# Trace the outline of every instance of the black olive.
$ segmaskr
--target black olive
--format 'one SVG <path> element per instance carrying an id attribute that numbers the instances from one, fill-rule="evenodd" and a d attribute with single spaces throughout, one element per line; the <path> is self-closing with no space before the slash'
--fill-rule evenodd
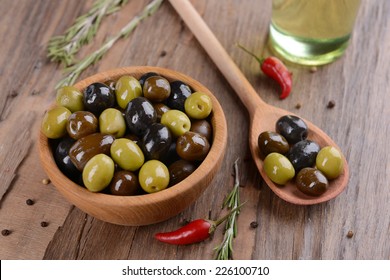
<path id="1" fill-rule="evenodd" d="M 101 83 L 93 83 L 86 88 L 84 92 L 84 105 L 86 109 L 91 112 L 98 117 L 105 109 L 115 107 L 115 96 L 109 86 L 105 84 Z"/>
<path id="2" fill-rule="evenodd" d="M 171 93 L 167 100 L 166 99 L 166 104 L 172 109 L 176 109 L 184 112 L 185 111 L 184 106 L 185 100 L 190 96 L 192 92 L 190 87 L 188 85 L 181 81 L 175 81 L 170 83 L 171 89 Z"/>
<path id="3" fill-rule="evenodd" d="M 298 142 L 307 138 L 308 134 L 308 127 L 306 123 L 300 118 L 292 115 L 288 115 L 281 117 L 276 123 L 276 132 L 280 134 L 285 137 L 287 141 L 291 144 L 294 144 Z"/>
<path id="4" fill-rule="evenodd" d="M 172 135 L 169 129 L 164 125 L 160 123 L 154 123 L 149 127 L 144 136 L 142 140 L 142 149 L 146 158 L 150 160 L 151 159 L 159 159 L 166 154 L 169 149 L 171 145 L 172 139 Z"/>
<path id="5" fill-rule="evenodd" d="M 315 142 L 310 140 L 302 140 L 292 146 L 286 156 L 290 161 L 292 164 L 294 168 L 296 173 L 298 173 L 302 168 L 309 167 L 313 167 L 315 163 L 317 154 L 320 150 L 320 146 Z"/>
<path id="6" fill-rule="evenodd" d="M 131 133 L 141 138 L 145 133 L 149 126 L 157 121 L 157 114 L 151 102 L 149 102 L 146 98 L 142 97 L 137 97 L 129 102 L 126 108 L 125 115 L 125 119 L 128 127 Z"/>
<path id="7" fill-rule="evenodd" d="M 176 141 L 172 141 L 168 150 L 160 159 L 160 160 L 168 166 L 174 162 L 180 159 L 180 158 L 176 151 Z"/>
<path id="8" fill-rule="evenodd" d="M 171 164 L 168 168 L 170 176 L 170 184 L 171 186 L 176 184 L 188 177 L 188 176 L 194 172 L 197 167 L 193 162 L 191 162 L 184 160 L 178 160 Z"/>
<path id="9" fill-rule="evenodd" d="M 69 138 L 65 138 L 61 140 L 61 141 L 58 145 L 55 151 L 54 156 L 55 161 L 60 170 L 69 178 L 74 181 L 79 179 L 80 174 L 81 174 L 75 166 L 70 159 L 69 155 L 69 151 L 70 149 L 76 141 L 76 140 Z"/>

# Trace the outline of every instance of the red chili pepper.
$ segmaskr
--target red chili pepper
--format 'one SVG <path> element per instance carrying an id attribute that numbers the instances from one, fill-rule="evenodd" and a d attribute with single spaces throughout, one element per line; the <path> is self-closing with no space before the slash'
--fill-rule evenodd
<path id="1" fill-rule="evenodd" d="M 184 226 L 174 231 L 170 232 L 159 233 L 155 234 L 155 238 L 159 241 L 175 245 L 186 245 L 200 242 L 208 239 L 215 230 L 219 224 L 220 224 L 229 217 L 232 213 L 237 211 L 242 206 L 240 205 L 229 212 L 227 215 L 216 221 L 209 220 L 205 219 L 199 219 L 192 221 Z"/>
<path id="2" fill-rule="evenodd" d="M 191 244 L 203 241 L 210 237 L 210 236 L 214 231 L 216 227 L 212 221 L 207 220 L 203 219 L 197 219 L 180 228 L 176 230 L 171 232 L 159 233 L 155 234 L 155 238 L 160 241 L 171 244 L 178 245 L 184 245 Z"/>
<path id="3" fill-rule="evenodd" d="M 252 56 L 260 63 L 260 67 L 264 74 L 270 77 L 276 81 L 280 86 L 282 90 L 281 94 L 280 94 L 279 98 L 282 99 L 286 98 L 290 94 L 292 86 L 292 74 L 283 63 L 277 58 L 272 56 L 265 58 L 260 58 L 248 50 L 244 47 L 238 44 L 239 47 Z"/>

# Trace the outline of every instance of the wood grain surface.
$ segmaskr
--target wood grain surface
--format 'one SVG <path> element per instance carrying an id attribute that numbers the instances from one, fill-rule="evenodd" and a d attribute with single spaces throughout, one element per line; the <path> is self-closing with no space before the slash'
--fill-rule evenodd
<path id="1" fill-rule="evenodd" d="M 293 92 L 286 100 L 279 100 L 279 89 L 276 83 L 266 78 L 260 71 L 257 62 L 237 47 L 237 41 L 261 56 L 271 54 L 267 45 L 271 5 L 271 0 L 196 0 L 191 1 L 203 18 L 264 101 L 302 116 L 320 127 L 333 138 L 342 150 L 349 163 L 350 179 L 346 190 L 333 200 L 315 206 L 296 206 L 282 200 L 274 194 L 262 180 L 250 155 L 248 144 L 249 116 L 245 108 L 220 72 L 168 2 L 164 2 L 157 13 L 141 23 L 129 37 L 120 41 L 96 64 L 81 75 L 81 79 L 101 71 L 124 66 L 148 65 L 170 68 L 192 77 L 208 87 L 218 99 L 226 115 L 228 126 L 228 147 L 222 167 L 205 193 L 185 211 L 167 221 L 148 226 L 132 227 L 114 225 L 92 218 L 65 200 L 52 185 L 41 183 L 46 176 L 39 161 L 37 142 L 40 122 L 46 109 L 55 99 L 55 85 L 63 76 L 62 67 L 46 58 L 46 44 L 52 36 L 62 34 L 75 18 L 88 10 L 94 1 L 68 1 L 52 0 L 22 1 L 0 0 L 2 8 L 0 19 L 0 188 L 0 230 L 9 229 L 10 235 L 0 235 L 0 259 L 214 259 L 214 249 L 222 240 L 224 230 L 219 227 L 212 238 L 202 243 L 181 247 L 167 245 L 153 240 L 155 232 L 172 230 L 190 220 L 198 218 L 216 218 L 222 213 L 221 206 L 223 199 L 233 186 L 232 167 L 235 160 L 240 157 L 241 200 L 246 202 L 238 218 L 238 235 L 234 242 L 234 259 L 390 259 L 390 150 L 388 142 L 390 131 L 390 17 L 390 1 L 363 0 L 350 45 L 344 56 L 332 64 L 320 67 L 316 71 L 302 66 L 288 65 L 293 74 Z M 150 1 L 129 1 L 120 12 L 105 18 L 96 38 L 79 52 L 79 59 L 93 51 L 123 26 Z M 332 109 L 326 106 L 331 99 L 336 103 Z M 26 199 L 33 199 L 34 205 L 26 205 Z M 253 222 L 259 223 L 255 229 L 249 225 Z M 46 227 L 41 227 L 41 222 L 48 222 Z"/>

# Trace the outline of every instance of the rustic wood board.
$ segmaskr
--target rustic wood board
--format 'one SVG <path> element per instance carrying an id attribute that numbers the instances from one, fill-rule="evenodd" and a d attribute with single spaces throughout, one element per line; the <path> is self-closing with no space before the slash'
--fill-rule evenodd
<path id="1" fill-rule="evenodd" d="M 390 203 L 390 149 L 388 143 L 390 132 L 390 67 L 389 1 L 363 1 L 350 46 L 343 58 L 314 72 L 308 68 L 289 65 L 293 73 L 294 88 L 290 97 L 282 101 L 278 100 L 278 86 L 261 74 L 257 62 L 234 45 L 239 42 L 260 55 L 270 55 L 267 43 L 271 1 L 243 0 L 201 0 L 192 2 L 226 49 L 254 87 L 265 101 L 303 116 L 319 126 L 334 138 L 343 151 L 349 163 L 351 175 L 348 187 L 339 197 L 327 203 L 306 207 L 292 205 L 277 198 L 262 181 L 250 157 L 247 140 L 248 129 L 247 112 L 224 78 L 166 0 L 154 16 L 143 22 L 127 39 L 119 41 L 102 60 L 82 74 L 82 78 L 101 71 L 122 66 L 147 65 L 166 67 L 182 72 L 202 82 L 217 96 L 226 114 L 229 134 L 228 147 L 221 170 L 203 196 L 177 217 L 155 225 L 140 227 L 127 227 L 108 224 L 90 217 L 68 203 L 51 184 L 42 184 L 45 175 L 40 165 L 36 144 L 40 121 L 45 110 L 55 97 L 54 85 L 62 78 L 61 67 L 46 58 L 46 45 L 50 37 L 63 33 L 76 17 L 87 11 L 93 1 L 21 1 L 1 0 L 2 6 L 8 9 L 0 18 L 0 145 L 0 230 L 9 229 L 12 234 L 0 237 L 0 259 L 213 259 L 213 248 L 221 242 L 223 229 L 219 228 L 211 239 L 201 244 L 182 247 L 170 246 L 154 241 L 153 236 L 155 232 L 175 229 L 186 221 L 201 217 L 217 218 L 221 213 L 220 205 L 233 184 L 232 163 L 240 156 L 242 201 L 247 201 L 239 216 L 239 235 L 234 241 L 234 259 L 390 259 Z M 94 43 L 82 49 L 79 57 L 85 56 L 123 26 L 150 1 L 131 1 L 119 12 L 104 20 Z M 326 108 L 331 99 L 337 104 L 333 109 Z M 29 207 L 25 201 L 30 198 L 36 202 Z M 252 221 L 259 223 L 257 229 L 250 226 Z M 41 227 L 41 221 L 47 221 L 48 227 Z M 352 238 L 347 237 L 348 230 L 354 233 Z"/>

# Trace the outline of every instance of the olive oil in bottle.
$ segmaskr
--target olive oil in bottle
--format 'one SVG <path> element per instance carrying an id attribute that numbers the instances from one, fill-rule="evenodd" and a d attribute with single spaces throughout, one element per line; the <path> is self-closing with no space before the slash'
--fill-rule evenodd
<path id="1" fill-rule="evenodd" d="M 270 45 L 273 50 L 288 60 L 297 63 L 307 65 L 319 65 L 329 63 L 333 61 L 342 55 L 347 47 L 353 28 L 360 3 L 360 0 L 273 0 L 272 7 L 272 19 L 270 27 Z"/>

